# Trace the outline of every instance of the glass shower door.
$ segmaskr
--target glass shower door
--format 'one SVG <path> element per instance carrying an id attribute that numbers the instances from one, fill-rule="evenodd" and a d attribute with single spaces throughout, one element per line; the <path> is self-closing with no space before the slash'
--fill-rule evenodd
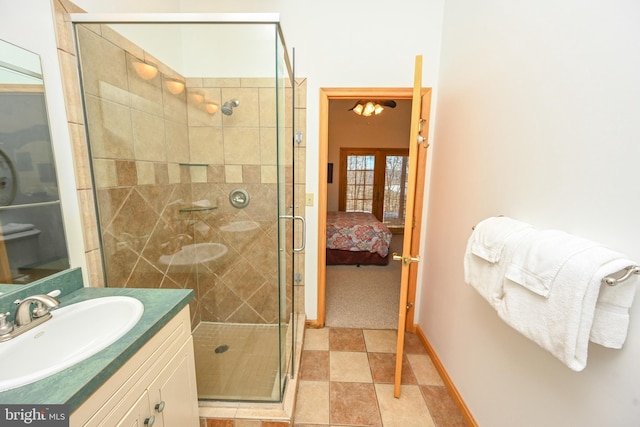
<path id="1" fill-rule="evenodd" d="M 191 311 L 199 400 L 220 400 L 273 402 L 282 400 L 294 346 L 293 319 L 294 308 L 293 281 L 294 249 L 300 249 L 301 218 L 294 219 L 293 77 L 281 33 L 277 22 L 165 22 L 159 17 L 144 15 L 149 21 L 129 22 L 125 14 L 119 22 L 96 22 L 88 18 L 76 25 L 87 132 L 105 280 L 108 287 L 184 288 L 194 290 Z"/>

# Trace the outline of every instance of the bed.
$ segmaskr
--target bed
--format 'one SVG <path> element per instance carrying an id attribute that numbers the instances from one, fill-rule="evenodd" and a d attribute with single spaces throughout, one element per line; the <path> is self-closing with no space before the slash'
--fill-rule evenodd
<path id="1" fill-rule="evenodd" d="M 326 242 L 326 265 L 387 265 L 389 261 L 389 247 L 392 235 L 388 228 L 371 213 L 357 212 L 327 212 Z"/>

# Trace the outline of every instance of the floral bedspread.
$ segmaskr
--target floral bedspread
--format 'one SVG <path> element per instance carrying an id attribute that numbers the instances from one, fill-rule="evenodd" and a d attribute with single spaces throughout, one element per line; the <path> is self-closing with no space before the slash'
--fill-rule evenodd
<path id="1" fill-rule="evenodd" d="M 378 253 L 382 258 L 387 256 L 392 235 L 388 228 L 381 222 L 377 220 L 373 214 L 360 212 L 327 212 L 327 248 L 354 251 L 365 251 Z"/>

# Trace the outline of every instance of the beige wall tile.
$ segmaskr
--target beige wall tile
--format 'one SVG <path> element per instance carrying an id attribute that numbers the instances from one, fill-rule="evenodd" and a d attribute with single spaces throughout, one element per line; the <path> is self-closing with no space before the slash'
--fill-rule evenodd
<path id="1" fill-rule="evenodd" d="M 99 248 L 99 240 L 97 226 L 97 221 L 93 194 L 92 190 L 87 189 L 85 190 L 78 191 L 79 201 L 81 209 L 84 242 L 85 246 L 85 250 L 95 250 Z"/>
<path id="2" fill-rule="evenodd" d="M 256 165 L 260 164 L 260 160 L 259 139 L 260 134 L 258 128 L 226 128 L 223 130 L 224 142 L 224 164 L 251 164 Z"/>
<path id="3" fill-rule="evenodd" d="M 276 166 L 261 166 L 261 180 L 262 184 L 273 184 L 278 182 L 278 174 Z"/>
<path id="4" fill-rule="evenodd" d="M 241 84 L 241 79 L 233 77 L 234 78 L 208 78 L 200 79 L 203 83 L 200 85 L 207 87 L 239 87 Z"/>
<path id="5" fill-rule="evenodd" d="M 234 108 L 232 115 L 228 116 L 223 115 L 223 120 L 222 122 L 225 127 L 258 127 L 260 118 L 259 115 L 259 91 L 255 88 L 222 88 L 222 103 L 226 102 L 232 99 L 238 99 L 240 103 L 239 106 Z"/>
<path id="6" fill-rule="evenodd" d="M 190 158 L 190 162 L 195 163 L 220 164 L 224 164 L 224 150 L 222 129 L 219 127 L 189 127 Z"/>
<path id="7" fill-rule="evenodd" d="M 165 130 L 164 121 L 161 117 L 141 112 L 136 110 L 131 111 L 135 158 L 137 160 L 162 161 L 167 161 L 167 148 L 165 142 Z"/>
<path id="8" fill-rule="evenodd" d="M 238 86 L 243 87 L 247 87 L 258 88 L 263 87 L 270 88 L 274 88 L 276 84 L 276 78 L 241 78 Z"/>
<path id="9" fill-rule="evenodd" d="M 189 167 L 189 169 L 191 176 L 191 182 L 194 183 L 206 183 L 207 181 L 207 168 L 204 166 L 198 166 L 194 167 Z"/>
<path id="10" fill-rule="evenodd" d="M 84 116 L 82 106 L 82 101 L 80 92 L 76 58 L 73 54 L 59 50 L 58 54 L 63 75 L 64 76 L 62 80 L 65 100 L 65 107 L 68 119 L 69 122 L 83 124 L 84 122 Z"/>
<path id="11" fill-rule="evenodd" d="M 132 42 L 128 39 L 115 30 L 111 28 L 108 24 L 100 24 L 100 33 L 103 38 L 111 42 L 111 43 L 138 58 L 144 58 L 144 50 L 139 46 Z"/>
<path id="12" fill-rule="evenodd" d="M 242 166 L 236 165 L 225 165 L 225 183 L 242 183 Z"/>
<path id="13" fill-rule="evenodd" d="M 101 159 L 94 159 L 93 163 L 93 167 L 95 178 L 96 184 L 98 188 L 106 188 L 113 187 L 117 186 L 117 177 L 115 161 L 111 160 Z"/>
<path id="14" fill-rule="evenodd" d="M 140 161 L 136 161 L 137 177 L 137 185 L 149 185 L 156 183 L 155 177 L 156 179 L 154 164 L 153 162 Z"/>
<path id="15" fill-rule="evenodd" d="M 92 118 L 88 122 L 89 141 L 94 158 L 107 158 L 130 159 L 134 158 L 131 117 L 131 110 L 127 107 L 120 104 L 109 101 L 102 100 L 93 96 L 85 96 L 88 117 Z"/>
<path id="16" fill-rule="evenodd" d="M 277 134 L 274 128 L 269 128 L 265 129 L 261 128 L 260 131 L 260 163 L 263 165 L 277 165 Z"/>
<path id="17" fill-rule="evenodd" d="M 259 104 L 260 126 L 263 127 L 276 127 L 277 123 L 277 115 L 276 92 L 275 88 L 259 88 Z"/>
<path id="18" fill-rule="evenodd" d="M 92 185 L 90 163 L 84 125 L 70 123 L 69 127 L 73 150 L 74 165 L 76 180 L 76 185 L 78 189 L 90 189 Z"/>
<path id="19" fill-rule="evenodd" d="M 170 163 L 167 165 L 168 167 L 169 183 L 172 184 L 176 184 L 180 183 L 181 175 L 181 167 L 179 164 L 175 163 Z"/>
<path id="20" fill-rule="evenodd" d="M 188 163 L 190 160 L 189 130 L 186 124 L 165 120 L 165 126 L 168 161 L 180 163 Z"/>
<path id="21" fill-rule="evenodd" d="M 89 283 L 85 285 L 87 285 L 90 287 L 104 287 L 105 285 L 102 265 L 102 261 L 101 252 L 97 249 L 95 250 L 87 251 L 85 255 L 88 268 L 89 272 Z"/>
<path id="22" fill-rule="evenodd" d="M 127 89 L 128 82 L 127 75 L 127 67 L 125 59 L 125 52 L 120 48 L 94 33 L 79 25 L 78 30 L 80 35 L 79 42 L 83 53 L 81 57 L 83 70 L 83 86 L 85 93 L 99 96 L 128 106 L 129 100 Z M 108 87 L 113 86 L 124 91 L 101 91 L 102 86 Z"/>

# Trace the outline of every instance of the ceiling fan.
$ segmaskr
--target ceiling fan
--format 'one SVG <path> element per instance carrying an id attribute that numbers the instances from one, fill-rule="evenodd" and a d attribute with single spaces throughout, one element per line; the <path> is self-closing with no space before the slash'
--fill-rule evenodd
<path id="1" fill-rule="evenodd" d="M 358 100 L 352 108 L 348 109 L 359 115 L 367 117 L 373 115 L 378 115 L 383 111 L 385 107 L 391 108 L 395 108 L 397 104 L 394 100 Z"/>

